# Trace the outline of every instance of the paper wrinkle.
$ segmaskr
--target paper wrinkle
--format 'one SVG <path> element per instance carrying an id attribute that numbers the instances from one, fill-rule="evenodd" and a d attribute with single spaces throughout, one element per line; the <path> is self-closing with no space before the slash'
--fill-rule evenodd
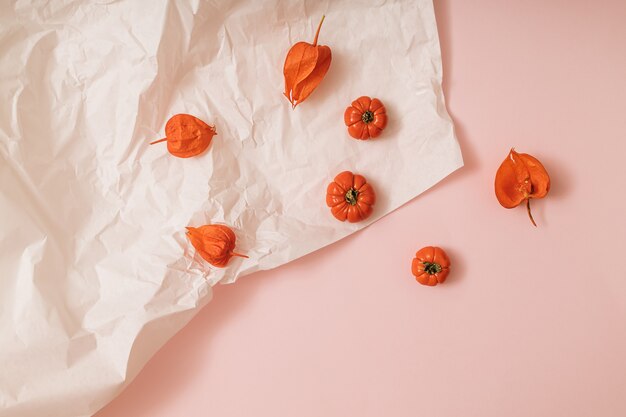
<path id="1" fill-rule="evenodd" d="M 0 417 L 91 416 L 126 386 L 156 350 L 189 321 L 211 298 L 213 284 L 234 282 L 238 277 L 284 264 L 353 233 L 396 209 L 463 165 L 441 89 L 441 57 L 431 0 L 301 2 L 289 0 L 209 2 L 160 1 L 150 2 L 97 1 L 0 4 L 0 94 L 0 357 Z M 299 41 L 312 42 L 320 17 L 326 15 L 318 43 L 332 47 L 333 60 L 325 79 L 308 99 L 294 110 L 284 96 L 283 63 L 289 47 Z M 325 205 L 326 185 L 344 169 L 364 175 L 376 190 L 377 200 L 372 217 L 359 224 L 339 223 Z M 190 113 L 217 127 L 210 150 L 195 158 L 180 159 L 168 154 L 165 144 L 147 144 L 163 137 L 167 119 L 177 113 Z M 226 269 L 215 269 L 201 259 L 185 237 L 185 227 L 221 222 L 235 229 L 238 250 L 251 258 L 233 258 Z M 386 106 L 390 121 L 381 138 L 364 142 L 351 139 L 342 121 L 345 108 L 361 94 L 380 98 Z"/>

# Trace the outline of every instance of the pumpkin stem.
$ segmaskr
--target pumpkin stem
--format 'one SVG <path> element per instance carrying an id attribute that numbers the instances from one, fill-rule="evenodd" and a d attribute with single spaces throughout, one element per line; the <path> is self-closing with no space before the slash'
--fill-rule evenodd
<path id="1" fill-rule="evenodd" d="M 356 189 L 352 188 L 345 194 L 345 201 L 352 206 L 356 205 L 357 203 L 358 196 L 359 192 Z"/>
<path id="2" fill-rule="evenodd" d="M 162 142 L 167 140 L 167 138 L 163 138 L 152 142 L 150 142 L 150 146 L 151 145 Z"/>
<path id="3" fill-rule="evenodd" d="M 537 226 L 536 222 L 535 222 L 531 212 L 530 205 L 530 198 L 528 198 L 526 202 L 527 211 L 530 219 L 532 223 L 536 228 Z"/>
<path id="4" fill-rule="evenodd" d="M 231 256 L 236 256 L 245 258 L 249 258 L 249 256 L 233 252 L 230 252 Z"/>
<path id="5" fill-rule="evenodd" d="M 320 22 L 316 32 L 315 37 L 313 42 L 313 46 L 317 46 L 318 38 L 321 27 L 324 20 L 325 19 L 325 15 L 323 15 Z"/>
<path id="6" fill-rule="evenodd" d="M 362 114 L 362 121 L 366 124 L 368 124 L 374 120 L 374 113 L 368 110 Z"/>
<path id="7" fill-rule="evenodd" d="M 442 269 L 441 265 L 437 263 L 425 262 L 424 263 L 424 271 L 430 275 L 433 275 L 442 271 Z"/>

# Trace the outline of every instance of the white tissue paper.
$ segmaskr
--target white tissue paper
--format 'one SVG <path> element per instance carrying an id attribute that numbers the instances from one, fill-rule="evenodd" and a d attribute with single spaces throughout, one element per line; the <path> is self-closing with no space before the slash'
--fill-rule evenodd
<path id="1" fill-rule="evenodd" d="M 228 283 L 253 272 L 277 267 L 347 236 L 396 209 L 462 166 L 462 159 L 441 89 L 442 67 L 432 0 L 380 1 L 364 0 L 326 1 L 90 1 L 2 2 L 0 13 L 0 417 L 89 416 L 113 399 L 156 351 L 211 299 L 211 287 L 219 282 Z M 293 110 L 285 96 L 282 69 L 287 50 L 298 41 L 312 42 L 321 15 L 326 16 L 318 41 L 332 49 L 332 63 L 326 77 L 309 99 Z M 373 215 L 361 224 L 340 223 L 325 205 L 326 185 L 344 169 L 366 176 L 378 195 Z M 163 137 L 166 120 L 176 113 L 188 113 L 216 126 L 218 134 L 205 154 L 184 160 L 170 155 L 164 143 L 149 146 L 149 142 Z M 185 227 L 217 222 L 231 226 L 237 234 L 237 249 L 251 258 L 233 258 L 227 268 L 215 269 L 198 257 L 185 236 Z M 365 142 L 349 138 L 343 119 L 344 109 L 361 94 L 380 98 L 387 107 L 389 125 L 379 138 Z"/>

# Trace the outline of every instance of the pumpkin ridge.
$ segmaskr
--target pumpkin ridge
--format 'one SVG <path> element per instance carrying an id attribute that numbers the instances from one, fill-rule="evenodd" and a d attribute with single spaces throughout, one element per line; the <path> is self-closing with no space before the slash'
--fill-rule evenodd
<path id="1" fill-rule="evenodd" d="M 344 195 L 347 191 L 343 186 L 343 185 L 336 181 L 333 181 L 339 188 Z M 340 195 L 342 194 L 337 194 Z"/>
<path id="2" fill-rule="evenodd" d="M 350 127 L 358 123 L 362 123 L 364 122 L 360 119 L 358 120 L 357 120 L 352 123 L 347 125 L 349 127 Z"/>

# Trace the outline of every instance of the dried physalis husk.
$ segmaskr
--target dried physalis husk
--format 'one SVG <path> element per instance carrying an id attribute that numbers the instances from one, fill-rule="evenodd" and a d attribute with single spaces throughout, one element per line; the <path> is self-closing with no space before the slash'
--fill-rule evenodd
<path id="1" fill-rule="evenodd" d="M 166 137 L 150 143 L 151 145 L 165 141 L 167 141 L 167 147 L 169 152 L 173 155 L 182 158 L 187 158 L 198 155 L 205 151 L 209 146 L 212 140 L 213 136 L 217 134 L 215 127 L 207 124 L 201 120 L 189 114 L 177 114 L 169 119 L 165 126 Z"/>
<path id="2" fill-rule="evenodd" d="M 518 153 L 512 148 L 510 153 L 500 166 L 496 174 L 495 181 L 495 190 L 496 196 L 500 204 L 506 208 L 513 208 L 519 206 L 522 202 L 526 202 L 527 211 L 532 224 L 536 227 L 530 208 L 530 199 L 539 199 L 545 197 L 549 191 L 550 187 L 550 178 L 546 170 L 538 159 L 528 154 Z"/>
<path id="3" fill-rule="evenodd" d="M 236 256 L 248 258 L 248 256 L 234 252 L 236 241 L 236 237 L 233 231 L 226 225 L 212 224 L 202 226 L 197 228 L 191 227 L 187 227 L 187 236 L 193 246 L 201 257 L 213 266 L 222 268 L 227 265 L 232 256 Z"/>
<path id="4" fill-rule="evenodd" d="M 287 55 L 284 65 L 285 90 L 284 94 L 289 100 L 294 108 L 309 97 L 309 96 L 320 83 L 328 71 L 332 58 L 331 49 L 327 46 L 317 45 L 318 38 L 321 27 L 325 17 L 323 16 L 317 29 L 313 44 L 305 42 L 299 42 L 292 46 Z"/>

